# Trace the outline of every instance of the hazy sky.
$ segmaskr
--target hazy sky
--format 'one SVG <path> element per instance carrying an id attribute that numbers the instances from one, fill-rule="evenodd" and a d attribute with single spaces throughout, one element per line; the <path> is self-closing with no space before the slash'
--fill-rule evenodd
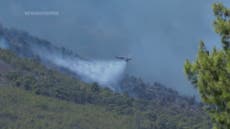
<path id="1" fill-rule="evenodd" d="M 201 39 L 207 42 L 209 48 L 218 42 L 218 36 L 213 32 L 212 23 L 213 19 L 211 5 L 215 0 L 125 0 L 38 0 L 0 0 L 0 22 L 5 26 L 20 29 L 27 31 L 33 35 L 46 39 L 59 46 L 63 46 L 76 52 L 80 55 L 87 58 L 112 59 L 118 55 L 131 56 L 134 60 L 129 64 L 127 72 L 133 75 L 144 78 L 148 82 L 158 81 L 185 94 L 192 95 L 194 91 L 184 76 L 183 69 L 183 63 L 186 58 L 194 59 L 196 55 L 198 44 Z M 59 13 L 59 15 L 39 16 L 31 16 L 25 15 L 25 12 L 33 12 L 36 11 L 54 11 Z M 225 4 L 230 5 L 230 0 L 220 0 Z"/>

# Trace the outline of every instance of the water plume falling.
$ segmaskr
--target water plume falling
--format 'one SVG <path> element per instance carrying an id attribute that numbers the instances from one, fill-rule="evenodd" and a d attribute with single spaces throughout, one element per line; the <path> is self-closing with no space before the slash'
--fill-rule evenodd
<path id="1" fill-rule="evenodd" d="M 67 68 L 82 77 L 82 79 L 88 82 L 96 82 L 102 86 L 108 87 L 114 90 L 119 90 L 117 86 L 117 84 L 120 80 L 122 77 L 125 70 L 126 66 L 127 63 L 124 61 L 112 60 L 108 61 L 96 60 L 89 60 L 91 61 L 78 59 L 73 60 L 58 58 L 56 58 L 52 61 L 56 64 L 63 67 Z"/>
<path id="2" fill-rule="evenodd" d="M 118 82 L 122 79 L 124 72 L 126 68 L 127 62 L 122 60 L 88 60 L 80 58 L 80 57 L 64 55 L 59 51 L 50 51 L 46 49 L 48 48 L 36 46 L 32 46 L 31 49 L 37 55 L 42 59 L 50 62 L 56 65 L 67 69 L 81 77 L 81 79 L 87 82 L 95 82 L 102 86 L 107 87 L 108 87 L 113 90 L 119 90 Z"/>
<path id="3" fill-rule="evenodd" d="M 126 68 L 127 62 L 123 60 L 113 59 L 115 60 L 88 60 L 80 58 L 80 57 L 73 54 L 67 53 L 61 49 L 57 47 L 50 45 L 38 43 L 22 44 L 16 44 L 17 46 L 14 44 L 7 41 L 3 38 L 0 38 L 0 48 L 5 49 L 9 49 L 15 52 L 19 55 L 26 56 L 24 57 L 29 57 L 38 56 L 44 64 L 48 62 L 62 68 L 64 68 L 70 71 L 80 77 L 83 81 L 90 82 L 90 83 L 95 82 L 102 86 L 107 87 L 108 87 L 113 90 L 119 90 L 119 88 L 118 84 L 121 79 Z"/>

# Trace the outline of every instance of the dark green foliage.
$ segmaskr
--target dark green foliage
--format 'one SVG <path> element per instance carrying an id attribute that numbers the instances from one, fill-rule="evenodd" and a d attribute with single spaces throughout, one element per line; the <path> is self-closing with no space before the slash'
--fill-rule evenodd
<path id="1" fill-rule="evenodd" d="M 35 96 L 38 95 L 58 99 L 62 101 L 69 101 L 67 102 L 83 105 L 90 105 L 95 108 L 99 107 L 103 108 L 106 112 L 110 112 L 115 114 L 119 116 L 116 120 L 123 116 L 127 116 L 130 120 L 125 122 L 120 121 L 124 125 L 120 126 L 129 129 L 131 124 L 131 128 L 144 129 L 168 129 L 166 128 L 175 129 L 184 129 L 188 128 L 193 129 L 209 129 L 210 127 L 208 119 L 206 115 L 199 107 L 195 106 L 192 108 L 187 108 L 191 105 L 188 105 L 183 107 L 179 105 L 174 104 L 164 104 L 167 100 L 167 96 L 165 101 L 160 100 L 156 101 L 152 99 L 130 97 L 127 95 L 112 92 L 109 88 L 103 88 L 99 87 L 96 83 L 92 84 L 87 84 L 70 76 L 45 67 L 37 62 L 36 60 L 30 59 L 19 58 L 10 52 L 6 50 L 0 50 L 0 59 L 2 60 L 13 68 L 10 72 L 4 73 L 1 77 L 3 80 L 7 80 L 7 84 L 4 84 L 4 86 L 12 87 L 27 90 L 31 95 Z M 28 116 L 27 121 L 33 120 L 34 124 L 37 125 L 44 119 L 48 121 L 50 117 L 52 118 L 56 115 L 51 113 L 51 116 L 38 115 L 39 120 L 34 120 Z M 38 107 L 43 111 L 49 110 L 49 106 L 48 102 L 43 104 Z M 86 121 L 81 121 L 80 125 L 75 125 L 77 129 L 81 124 L 86 125 L 91 126 L 91 123 L 83 123 Z M 111 118 L 105 116 L 101 112 L 101 120 L 106 120 Z M 87 118 L 90 121 L 94 120 L 94 118 L 91 119 L 92 115 Z M 6 125 L 11 127 L 11 122 L 9 121 Z M 4 104 L 9 102 L 6 101 L 0 101 L 0 102 Z M 85 125 L 82 129 L 89 129 Z M 97 112 L 96 109 L 92 109 L 92 112 Z M 73 112 L 71 112 L 72 115 L 77 115 Z M 27 105 L 30 103 L 26 104 L 29 108 L 31 105 Z M 19 101 L 14 99 L 11 101 Z M 63 126 L 67 123 L 63 122 Z M 42 124 L 42 128 L 46 128 Z M 23 113 L 23 110 L 19 108 Z M 80 118 L 84 120 L 84 117 Z M 108 127 L 107 125 L 102 127 Z M 31 108 L 34 109 L 33 105 Z M 52 119 L 50 122 L 53 123 Z M 111 126 L 116 126 L 115 124 Z M 62 115 L 61 113 L 58 115 Z"/>
<path id="2" fill-rule="evenodd" d="M 198 90 L 204 103 L 206 104 L 206 108 L 210 116 L 214 123 L 214 129 L 230 129 L 230 9 L 226 8 L 220 3 L 215 3 L 213 6 L 213 10 L 216 17 L 214 24 L 215 31 L 221 36 L 223 49 L 218 50 L 215 48 L 210 52 L 205 48 L 205 44 L 201 41 L 196 61 L 192 63 L 187 60 L 184 67 L 186 73 L 188 78 L 194 85 Z"/>

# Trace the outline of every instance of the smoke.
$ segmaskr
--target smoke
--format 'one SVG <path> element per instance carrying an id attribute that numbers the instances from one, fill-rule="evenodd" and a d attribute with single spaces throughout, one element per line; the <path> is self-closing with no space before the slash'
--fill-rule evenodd
<path id="1" fill-rule="evenodd" d="M 85 57 L 106 58 L 110 58 L 118 54 L 126 55 L 131 54 L 135 59 L 126 71 L 132 75 L 139 76 L 146 81 L 151 82 L 157 81 L 162 82 L 171 88 L 175 89 L 184 94 L 191 95 L 196 93 L 185 77 L 183 71 L 183 66 L 184 62 L 187 58 L 194 59 L 199 41 L 203 39 L 210 47 L 214 44 L 219 42 L 219 38 L 212 30 L 213 13 L 210 7 L 213 2 L 219 1 L 230 6 L 230 0 L 195 0 L 193 1 L 179 0 L 97 0 L 45 0 L 33 1 L 29 0 L 1 0 L 0 9 L 0 21 L 6 26 L 25 30 L 32 34 L 49 40 L 57 45 L 66 47 L 80 53 Z M 25 16 L 24 13 L 25 10 L 37 11 L 52 10 L 60 11 L 60 15 L 56 17 L 36 16 Z"/>
<path id="2" fill-rule="evenodd" d="M 122 78 L 127 65 L 127 62 L 122 60 L 89 60 L 83 59 L 78 56 L 69 55 L 64 53 L 59 50 L 55 49 L 48 49 L 44 46 L 34 44 L 30 46 L 31 50 L 42 59 L 46 61 L 48 61 L 56 65 L 69 70 L 77 75 L 81 77 L 81 79 L 85 81 L 90 83 L 95 82 L 102 86 L 107 87 L 108 87 L 113 90 L 119 91 L 119 87 L 118 84 L 119 82 Z"/>
<path id="3" fill-rule="evenodd" d="M 112 89 L 113 90 L 119 90 L 117 86 L 118 83 L 122 77 L 125 70 L 126 66 L 127 63 L 124 61 L 110 60 L 112 61 L 93 60 L 89 60 L 91 61 L 78 59 L 77 58 L 73 60 L 60 58 L 56 57 L 57 58 L 53 58 L 52 61 L 59 66 L 61 66 L 70 70 L 82 77 L 83 80 L 89 82 L 96 82 L 102 86 L 108 87 Z"/>
<path id="4" fill-rule="evenodd" d="M 78 56 L 74 56 L 73 54 L 68 54 L 64 52 L 60 49 L 54 46 L 52 47 L 48 47 L 45 45 L 38 44 L 34 43 L 30 43 L 25 46 L 23 46 L 21 51 L 15 51 L 18 55 L 23 55 L 22 50 L 24 53 L 31 52 L 29 55 L 33 55 L 37 56 L 44 62 L 48 62 L 53 64 L 62 68 L 64 68 L 72 72 L 78 76 L 84 81 L 91 83 L 95 82 L 102 86 L 107 87 L 108 87 L 113 90 L 119 91 L 120 90 L 118 84 L 121 79 L 122 79 L 124 72 L 126 68 L 127 62 L 122 60 L 89 60 L 83 59 Z M 0 48 L 5 49 L 12 49 L 14 52 L 14 47 L 3 38 L 0 38 Z M 28 54 L 27 54 L 23 56 L 27 56 Z M 13 47 L 8 47 L 11 46 Z"/>
<path id="5" fill-rule="evenodd" d="M 109 61 L 103 60 L 88 60 L 82 59 L 78 57 L 59 56 L 58 54 L 47 52 L 46 56 L 40 53 L 40 57 L 53 63 L 58 66 L 65 68 L 71 71 L 81 77 L 81 79 L 85 81 L 90 83 L 95 82 L 102 86 L 107 87 L 108 87 L 113 90 L 119 90 L 118 84 L 122 77 L 126 68 L 127 63 L 125 61 L 113 60 L 107 60 Z"/>

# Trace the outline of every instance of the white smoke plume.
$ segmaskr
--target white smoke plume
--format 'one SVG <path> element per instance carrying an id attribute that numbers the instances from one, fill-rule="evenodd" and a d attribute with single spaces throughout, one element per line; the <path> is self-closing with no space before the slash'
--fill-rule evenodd
<path id="1" fill-rule="evenodd" d="M 29 52 L 30 51 L 41 59 L 41 60 L 50 62 L 58 66 L 69 70 L 77 75 L 81 77 L 81 79 L 85 81 L 90 83 L 95 82 L 102 86 L 107 87 L 108 87 L 113 90 L 119 90 L 118 82 L 122 79 L 124 72 L 126 68 L 127 62 L 122 60 L 108 60 L 110 61 L 102 60 L 89 60 L 81 59 L 80 57 L 63 54 L 61 51 L 55 48 L 47 48 L 46 46 L 42 45 L 34 44 L 30 44 L 30 45 L 26 47 L 29 48 Z M 0 38 L 0 48 L 5 49 L 11 49 L 10 44 L 4 38 Z M 22 53 L 18 52 L 16 53 L 20 54 Z"/>
<path id="2" fill-rule="evenodd" d="M 118 83 L 121 79 L 123 76 L 127 63 L 126 61 L 118 60 L 108 60 L 110 61 L 102 60 L 86 60 L 75 57 L 57 56 L 60 54 L 50 53 L 48 52 L 45 57 L 44 52 L 44 50 L 42 53 L 38 52 L 38 55 L 42 58 L 47 60 L 57 65 L 58 66 L 65 68 L 75 73 L 79 76 L 85 81 L 90 82 L 95 82 L 102 86 L 107 87 L 108 87 L 113 90 L 119 90 Z"/>
<path id="3" fill-rule="evenodd" d="M 119 90 L 115 88 L 115 87 L 119 81 L 121 79 L 126 67 L 126 62 L 124 61 L 119 61 L 115 60 L 107 61 L 93 60 L 89 61 L 78 59 L 71 60 L 67 59 L 59 58 L 55 58 L 54 57 L 53 62 L 59 66 L 65 67 L 79 75 L 86 81 L 91 82 L 96 82 L 101 85 L 104 86 L 106 86 L 114 90 Z"/>

